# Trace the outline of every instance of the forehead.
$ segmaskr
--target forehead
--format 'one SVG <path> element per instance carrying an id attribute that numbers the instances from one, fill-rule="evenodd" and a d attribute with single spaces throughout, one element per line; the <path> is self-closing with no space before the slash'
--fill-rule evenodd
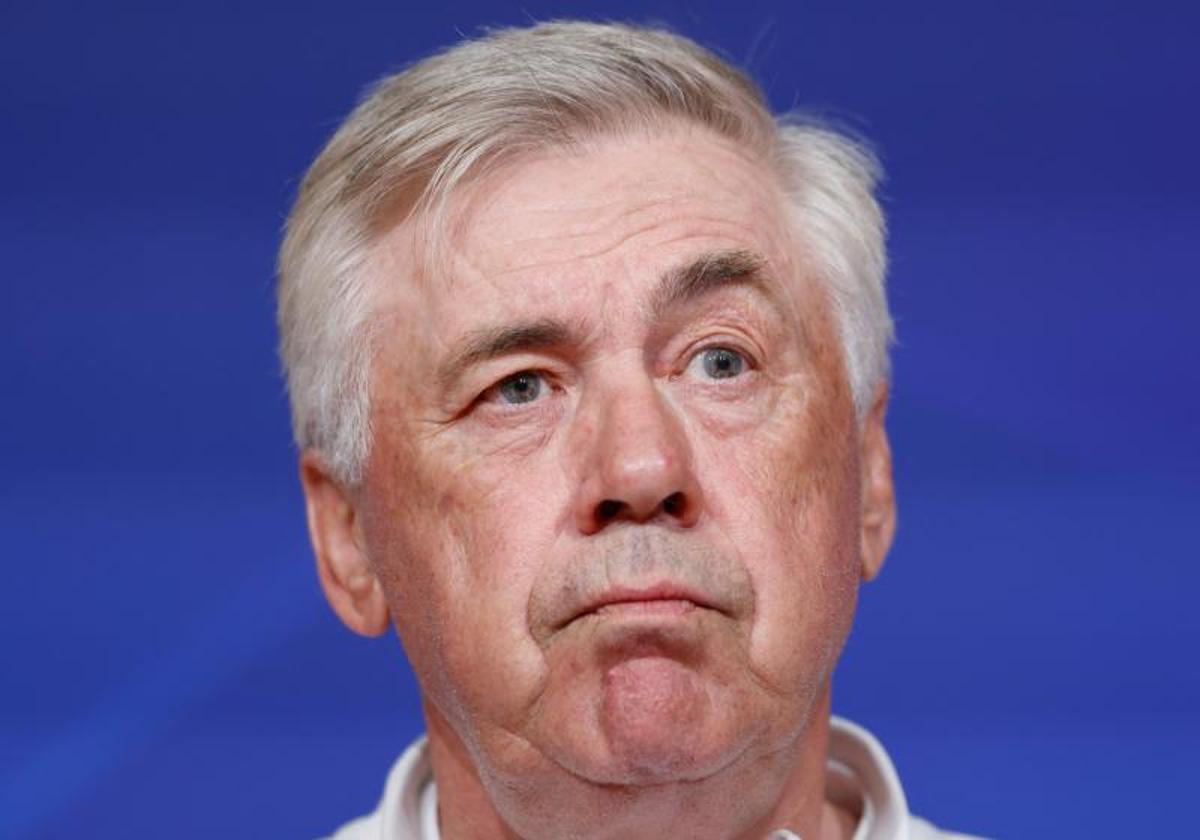
<path id="1" fill-rule="evenodd" d="M 697 129 L 663 136 L 618 138 L 596 141 L 584 148 L 511 165 L 480 183 L 463 205 L 462 226 L 456 230 L 457 252 L 480 260 L 479 268 L 495 273 L 543 262 L 601 259 L 623 249 L 636 252 L 670 245 L 676 238 L 707 237 L 766 240 L 776 233 L 779 211 L 776 191 L 766 168 L 730 143 Z"/>
<path id="2" fill-rule="evenodd" d="M 503 313 L 548 303 L 612 301 L 612 295 L 636 296 L 670 268 L 707 251 L 741 249 L 761 256 L 774 279 L 794 282 L 798 272 L 783 199 L 772 172 L 756 156 L 703 128 L 680 127 L 667 132 L 606 137 L 514 159 L 459 189 L 450 199 L 436 259 L 421 231 L 420 220 L 407 222 L 384 236 L 375 251 L 375 278 L 387 309 L 419 311 L 426 325 L 435 322 L 444 335 L 487 314 Z M 414 262 L 427 267 L 414 282 L 413 266 Z"/>

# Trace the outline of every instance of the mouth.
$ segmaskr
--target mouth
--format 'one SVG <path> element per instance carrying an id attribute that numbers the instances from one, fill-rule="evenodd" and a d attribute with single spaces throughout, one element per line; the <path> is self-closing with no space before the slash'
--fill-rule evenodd
<path id="1" fill-rule="evenodd" d="M 624 617 L 633 618 L 638 616 L 668 618 L 686 615 L 698 609 L 722 610 L 711 599 L 690 588 L 668 583 L 663 583 L 645 588 L 621 587 L 611 588 L 585 603 L 583 607 L 567 618 L 562 627 L 581 619 L 589 617 Z"/>

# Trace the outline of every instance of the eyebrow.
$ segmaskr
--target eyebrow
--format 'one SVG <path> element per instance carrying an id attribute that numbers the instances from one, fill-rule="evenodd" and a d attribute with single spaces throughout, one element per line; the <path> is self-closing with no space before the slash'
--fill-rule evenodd
<path id="1" fill-rule="evenodd" d="M 452 385 L 469 367 L 510 353 L 565 346 L 571 342 L 573 331 L 563 322 L 552 319 L 538 319 L 509 325 L 482 328 L 468 333 L 461 345 L 439 368 L 438 379 L 445 388 Z"/>
<path id="2" fill-rule="evenodd" d="M 671 309 L 733 285 L 750 285 L 765 290 L 769 288 L 764 259 L 751 251 L 732 249 L 709 252 L 665 273 L 651 297 L 650 310 L 655 317 L 660 317 Z M 437 379 L 444 389 L 452 387 L 464 373 L 474 365 L 508 354 L 564 347 L 577 342 L 577 331 L 561 320 L 549 318 L 540 319 L 477 329 L 468 333 L 448 359 L 438 367 Z"/>
<path id="3" fill-rule="evenodd" d="M 665 274 L 651 299 L 651 312 L 656 316 L 661 316 L 671 309 L 722 289 L 735 285 L 749 285 L 764 291 L 769 291 L 768 277 L 765 272 L 766 261 L 760 256 L 748 250 L 732 249 L 706 253 Z"/>

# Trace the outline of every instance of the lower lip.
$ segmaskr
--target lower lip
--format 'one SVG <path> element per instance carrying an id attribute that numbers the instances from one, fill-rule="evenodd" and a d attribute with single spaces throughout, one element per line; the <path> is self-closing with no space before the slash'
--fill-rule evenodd
<path id="1" fill-rule="evenodd" d="M 691 601 L 682 599 L 655 599 L 638 601 L 624 601 L 604 605 L 595 611 L 596 616 L 670 616 L 684 615 L 695 610 L 698 605 Z"/>

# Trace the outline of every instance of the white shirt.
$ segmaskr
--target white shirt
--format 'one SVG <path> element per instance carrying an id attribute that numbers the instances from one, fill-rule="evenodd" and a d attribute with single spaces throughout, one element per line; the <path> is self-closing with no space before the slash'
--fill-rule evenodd
<path id="1" fill-rule="evenodd" d="M 862 727 L 836 716 L 831 718 L 826 791 L 827 798 L 860 816 L 853 840 L 981 840 L 970 836 L 940 831 L 926 821 L 911 815 L 894 766 L 880 743 Z M 391 769 L 382 798 L 375 812 L 345 825 L 329 840 L 440 840 L 437 813 L 437 793 L 426 739 L 422 737 L 408 748 Z M 784 827 L 770 835 L 772 840 L 802 840 Z"/>

